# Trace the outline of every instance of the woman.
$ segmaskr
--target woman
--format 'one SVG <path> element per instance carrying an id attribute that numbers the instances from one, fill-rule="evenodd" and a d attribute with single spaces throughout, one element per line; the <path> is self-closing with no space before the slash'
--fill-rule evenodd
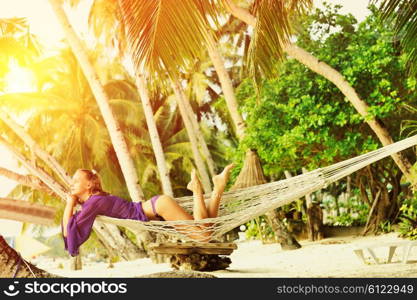
<path id="1" fill-rule="evenodd" d="M 223 193 L 232 168 L 233 164 L 226 166 L 223 172 L 213 177 L 214 188 L 207 208 L 204 201 L 202 187 L 195 170 L 192 171 L 191 180 L 186 187 L 193 192 L 194 197 L 193 216 L 186 212 L 172 197 L 165 195 L 158 195 L 145 202 L 134 203 L 107 193 L 102 190 L 100 179 L 98 175 L 95 171 L 80 169 L 75 172 L 72 179 L 71 190 L 71 196 L 68 198 L 64 212 L 61 226 L 66 250 L 73 256 L 78 255 L 78 250 L 81 244 L 87 240 L 91 232 L 94 221 L 97 215 L 103 215 L 115 218 L 130 219 L 143 221 L 156 220 L 197 220 L 217 217 L 219 208 L 220 200 Z M 82 210 L 73 214 L 74 207 L 78 204 L 82 205 Z M 207 238 L 207 233 L 202 234 Z"/>

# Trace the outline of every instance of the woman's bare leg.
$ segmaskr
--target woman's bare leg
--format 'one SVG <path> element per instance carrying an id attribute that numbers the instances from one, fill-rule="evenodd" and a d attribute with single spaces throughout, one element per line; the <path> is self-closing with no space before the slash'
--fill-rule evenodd
<path id="1" fill-rule="evenodd" d="M 193 220 L 193 217 L 188 213 L 171 197 L 167 195 L 162 195 L 158 197 L 155 203 L 155 207 L 157 214 L 163 217 L 166 221 L 175 220 Z M 143 209 L 148 219 L 153 220 L 157 219 L 152 209 L 151 199 L 143 203 Z"/>
<path id="2" fill-rule="evenodd" d="M 156 212 L 166 220 L 199 220 L 204 219 L 208 217 L 207 209 L 205 205 L 202 186 L 200 181 L 196 173 L 196 170 L 193 170 L 191 176 L 191 181 L 188 183 L 187 188 L 192 191 L 193 191 L 194 203 L 193 213 L 194 217 L 187 212 L 171 197 L 166 195 L 162 195 L 156 200 L 155 205 Z M 152 210 L 151 201 L 149 200 L 143 203 L 143 208 L 145 213 L 149 219 L 156 219 L 156 217 Z"/>
<path id="3" fill-rule="evenodd" d="M 194 201 L 194 206 L 193 211 L 194 217 L 184 210 L 172 197 L 165 195 L 159 196 L 155 203 L 155 209 L 158 215 L 162 216 L 166 221 L 185 220 L 198 220 L 206 218 L 208 215 L 204 200 L 202 186 L 200 181 L 198 178 L 195 170 L 193 170 L 190 183 L 186 187 L 193 191 Z M 175 225 L 175 228 L 180 232 L 195 240 L 203 242 L 208 242 L 211 236 L 211 232 L 207 230 L 208 223 L 207 225 L 198 225 L 194 226 L 186 225 Z M 151 201 L 149 200 L 142 205 L 145 213 L 149 219 L 156 219 L 156 217 L 152 210 Z"/>
<path id="4" fill-rule="evenodd" d="M 213 177 L 213 181 L 214 187 L 208 207 L 208 217 L 210 218 L 214 218 L 218 216 L 219 207 L 222 196 L 228 180 L 229 178 L 231 169 L 234 167 L 234 164 L 228 164 L 221 173 Z"/>
<path id="5" fill-rule="evenodd" d="M 193 220 L 194 218 L 187 212 L 171 197 L 166 195 L 161 195 L 155 203 L 155 208 L 157 213 L 161 216 L 167 221 Z M 174 225 L 174 227 L 178 232 L 183 234 L 196 241 L 204 242 L 208 242 L 210 240 L 211 234 L 210 232 L 206 230 L 206 226 L 202 225 L 188 225 Z M 152 211 L 150 200 L 143 203 L 143 208 L 149 219 L 149 217 L 153 220 L 154 215 Z M 148 213 L 152 215 L 148 216 Z"/>
<path id="6" fill-rule="evenodd" d="M 191 181 L 188 183 L 187 188 L 193 192 L 193 197 L 194 201 L 193 208 L 193 212 L 194 220 L 199 220 L 204 219 L 208 217 L 208 214 L 204 199 L 203 193 L 203 189 L 200 181 L 197 175 L 197 173 L 195 169 L 193 169 L 191 175 Z"/>

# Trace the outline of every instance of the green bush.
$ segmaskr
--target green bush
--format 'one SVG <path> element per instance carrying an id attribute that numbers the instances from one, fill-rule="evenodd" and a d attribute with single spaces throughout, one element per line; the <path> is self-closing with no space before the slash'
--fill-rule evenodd
<path id="1" fill-rule="evenodd" d="M 247 239 L 259 239 L 264 241 L 265 240 L 273 240 L 275 235 L 272 229 L 269 225 L 265 216 L 261 216 L 259 217 L 254 219 L 245 224 L 246 230 L 245 229 L 245 234 Z"/>
<path id="2" fill-rule="evenodd" d="M 388 220 L 386 220 L 382 222 L 381 221 L 378 227 L 379 231 L 383 233 L 388 233 L 393 231 L 392 225 L 390 221 Z"/>
<path id="3" fill-rule="evenodd" d="M 330 225 L 343 226 L 358 226 L 365 225 L 366 223 L 369 212 L 369 207 L 367 204 L 363 203 L 359 196 L 355 194 L 355 196 L 348 198 L 347 202 L 343 202 L 339 201 L 339 210 L 342 212 L 337 216 L 329 216 Z M 334 201 L 323 201 L 324 207 L 327 211 L 332 211 L 336 209 Z"/>
<path id="4" fill-rule="evenodd" d="M 400 213 L 399 219 L 401 220 L 399 223 L 399 228 L 400 236 L 414 240 L 417 239 L 417 196 L 413 197 L 413 198 L 405 200 L 400 209 Z"/>

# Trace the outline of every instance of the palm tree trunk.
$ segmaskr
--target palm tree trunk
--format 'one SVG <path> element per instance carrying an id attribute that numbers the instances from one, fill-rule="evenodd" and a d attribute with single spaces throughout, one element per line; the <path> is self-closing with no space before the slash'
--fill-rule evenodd
<path id="1" fill-rule="evenodd" d="M 164 194 L 174 197 L 170 180 L 166 162 L 162 146 L 155 122 L 153 113 L 150 102 L 146 85 L 146 80 L 142 74 L 136 74 L 136 84 L 139 91 L 140 96 L 148 128 L 151 141 L 155 156 Z"/>
<path id="2" fill-rule="evenodd" d="M 235 127 L 238 138 L 241 140 L 245 134 L 245 124 L 243 119 L 241 115 L 238 110 L 238 106 L 234 92 L 232 82 L 228 73 L 224 65 L 224 61 L 216 44 L 213 38 L 209 37 L 207 41 L 208 45 L 208 52 L 214 66 L 217 74 L 219 78 L 226 102 L 229 111 Z"/>
<path id="3" fill-rule="evenodd" d="M 267 221 L 271 227 L 275 234 L 276 241 L 280 244 L 282 250 L 293 250 L 301 248 L 301 246 L 295 238 L 289 231 L 283 222 L 281 217 L 277 210 L 273 209 L 266 213 Z"/>
<path id="4" fill-rule="evenodd" d="M 0 236 L 0 277 L 3 278 L 52 278 L 56 278 L 61 277 L 38 268 L 22 258 L 14 249 L 9 246 L 1 234 Z"/>
<path id="5" fill-rule="evenodd" d="M 230 190 L 234 190 L 251 186 L 258 185 L 266 183 L 266 180 L 262 171 L 262 168 L 260 164 L 259 158 L 255 151 L 251 150 L 247 150 L 245 159 L 243 167 L 236 181 Z M 276 240 L 281 246 L 282 250 L 290 250 L 300 248 L 301 246 L 293 235 L 289 231 L 286 226 L 283 222 L 283 218 L 278 214 L 278 210 L 272 209 L 265 214 L 267 221 L 271 227 L 275 234 Z"/>
<path id="6" fill-rule="evenodd" d="M 31 162 L 18 152 L 7 142 L 2 138 L 0 138 L 0 145 L 2 145 L 32 174 L 36 176 L 54 192 L 59 197 L 65 201 L 67 195 L 67 191 L 61 184 L 57 182 L 44 171 L 41 169 L 33 165 Z"/>
<path id="7" fill-rule="evenodd" d="M 180 93 L 183 98 L 182 102 L 184 103 L 187 114 L 192 123 L 195 134 L 204 156 L 205 156 L 209 172 L 212 177 L 215 176 L 215 165 L 213 159 L 206 143 L 204 137 L 194 113 L 189 101 L 186 97 L 184 93 Z"/>
<path id="8" fill-rule="evenodd" d="M 303 49 L 293 44 L 289 44 L 283 49 L 291 56 L 315 72 L 321 75 L 336 85 L 339 89 L 346 97 L 378 137 L 384 147 L 385 146 L 393 143 L 393 140 L 385 125 L 379 120 L 375 118 L 369 118 L 368 115 L 369 106 L 360 98 L 354 89 L 338 71 L 318 59 Z M 414 185 L 417 184 L 416 177 L 414 179 L 410 170 L 411 164 L 400 152 L 395 154 L 391 155 L 393 159 L 403 173 Z"/>
<path id="9" fill-rule="evenodd" d="M 19 125 L 5 112 L 0 110 L 0 119 L 17 134 L 34 153 L 39 157 L 57 174 L 64 184 L 67 189 L 69 188 L 71 179 L 68 174 L 54 158 L 45 151 L 41 149 L 31 137 L 27 134 L 23 128 Z"/>
<path id="10" fill-rule="evenodd" d="M 182 89 L 179 83 L 171 81 L 172 87 L 176 96 L 177 103 L 186 129 L 189 137 L 194 158 L 198 171 L 201 177 L 202 182 L 205 193 L 210 193 L 212 189 L 211 190 L 211 186 L 210 179 L 199 151 L 198 146 L 197 138 L 191 121 L 187 112 L 184 101 L 185 97 L 183 94 Z"/>
<path id="11" fill-rule="evenodd" d="M 122 231 L 120 231 L 116 225 L 111 224 L 107 224 L 96 220 L 94 223 L 93 228 L 97 235 L 105 245 L 107 249 L 111 249 L 110 253 L 115 253 L 122 259 L 128 261 L 136 259 L 141 258 L 147 257 L 147 252 L 133 243 L 128 237 L 124 235 Z M 144 240 L 148 239 L 148 231 L 139 231 L 135 232 L 137 240 Z"/>
<path id="12" fill-rule="evenodd" d="M 12 171 L 5 168 L 0 167 L 0 176 L 2 176 L 12 180 L 19 183 L 19 184 L 30 187 L 30 188 L 42 191 L 50 195 L 53 195 L 54 193 L 51 189 L 35 176 L 31 175 L 22 175 Z"/>
<path id="13" fill-rule="evenodd" d="M 56 213 L 56 209 L 54 207 L 33 203 L 28 201 L 11 199 L 12 198 L 4 198 L 0 197 L 0 219 L 6 219 L 18 221 L 43 225 L 52 225 L 54 222 Z"/>
<path id="14" fill-rule="evenodd" d="M 133 161 L 128 151 L 128 148 L 125 140 L 123 136 L 119 125 L 115 118 L 109 103 L 108 98 L 91 63 L 88 58 L 87 52 L 79 39 L 73 29 L 61 5 L 61 0 L 49 0 L 55 14 L 74 53 L 77 58 L 94 95 L 106 125 L 124 176 L 131 199 L 136 202 L 144 200 L 143 192 L 139 185 L 139 180 L 134 165 Z"/>
<path id="15" fill-rule="evenodd" d="M 207 41 L 208 52 L 219 78 L 229 112 L 235 126 L 237 135 L 240 141 L 244 137 L 246 129 L 245 123 L 241 115 L 238 110 L 238 104 L 234 92 L 234 90 L 231 79 L 225 67 L 223 58 L 213 38 L 209 37 Z M 244 165 L 233 186 L 232 189 L 236 189 L 251 186 L 258 184 L 265 183 L 266 181 L 256 152 L 248 148 L 244 162 Z M 277 238 L 283 249 L 295 249 L 301 247 L 291 233 L 289 233 L 278 218 L 274 209 L 266 214 L 268 221 L 271 225 L 275 233 Z"/>
<path id="16" fill-rule="evenodd" d="M 289 43 L 284 46 L 284 51 L 292 57 L 313 71 L 321 75 L 336 85 L 356 109 L 359 114 L 363 117 L 382 143 L 383 147 L 394 142 L 386 127 L 380 120 L 373 118 L 368 118 L 368 105 L 361 99 L 353 88 L 338 71 L 318 59 L 303 49 L 293 44 Z M 256 18 L 247 10 L 237 6 L 232 0 L 223 0 L 225 3 L 227 8 L 232 15 L 246 23 L 254 27 L 256 26 Z M 410 182 L 415 186 L 417 185 L 417 178 L 411 174 L 411 163 L 400 153 L 391 155 L 397 165 Z"/>
<path id="17" fill-rule="evenodd" d="M 208 51 L 219 78 L 225 98 L 229 112 L 231 116 L 236 129 L 236 131 L 239 141 L 245 136 L 246 126 L 242 117 L 238 110 L 238 104 L 235 95 L 231 79 L 224 65 L 224 62 L 219 50 L 217 47 L 213 38 L 209 37 L 208 41 Z M 265 181 L 261 166 L 257 164 L 250 166 L 251 159 L 245 159 L 244 163 L 244 167 L 240 173 L 234 185 L 234 189 L 240 186 L 245 187 L 257 184 L 260 176 Z M 253 156 L 257 156 L 256 152 L 248 148 L 246 155 L 246 158 Z"/>

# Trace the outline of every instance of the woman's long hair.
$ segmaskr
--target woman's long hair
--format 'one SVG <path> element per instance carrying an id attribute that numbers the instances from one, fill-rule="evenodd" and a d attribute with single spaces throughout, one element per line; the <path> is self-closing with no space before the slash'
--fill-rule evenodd
<path id="1" fill-rule="evenodd" d="M 90 181 L 92 185 L 90 189 L 89 190 L 89 194 L 92 195 L 108 195 L 108 193 L 103 190 L 101 185 L 101 181 L 99 176 L 97 172 L 93 170 L 85 169 L 79 169 L 76 171 L 80 171 L 84 173 L 88 181 L 89 180 Z"/>

